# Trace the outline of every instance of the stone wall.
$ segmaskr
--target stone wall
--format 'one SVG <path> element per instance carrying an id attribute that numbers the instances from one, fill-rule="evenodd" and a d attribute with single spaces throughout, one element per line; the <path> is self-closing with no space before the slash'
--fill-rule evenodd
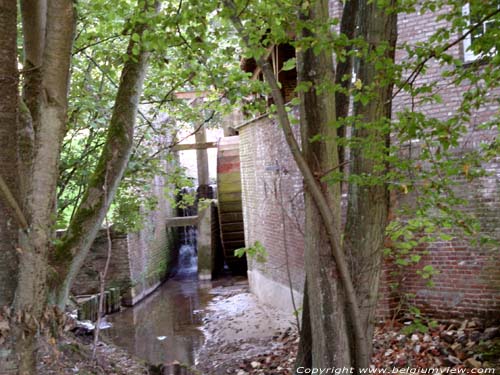
<path id="1" fill-rule="evenodd" d="M 269 253 L 268 260 L 265 264 L 249 263 L 249 278 L 252 291 L 266 302 L 290 309 L 289 287 L 290 279 L 294 290 L 300 294 L 304 278 L 303 263 L 303 216 L 302 179 L 293 161 L 278 124 L 266 116 L 239 126 L 246 245 L 250 246 L 256 241 L 260 241 Z M 497 317 L 500 310 L 500 256 L 497 248 L 492 251 L 480 250 L 462 242 L 455 241 L 432 243 L 423 251 L 420 267 L 430 263 L 440 273 L 433 278 L 435 287 L 428 287 L 423 279 L 409 268 L 401 278 L 393 274 L 394 266 L 386 260 L 382 275 L 379 315 L 390 316 L 397 307 L 401 296 L 411 293 L 416 296 L 414 303 L 426 314 L 442 317 L 464 316 Z M 500 166 L 498 160 L 484 167 L 490 174 L 469 184 L 465 179 L 457 181 L 457 191 L 470 201 L 470 205 L 463 208 L 479 217 L 484 231 L 500 240 Z M 418 105 L 416 109 L 438 119 L 445 119 L 454 113 L 463 95 L 470 88 L 465 84 L 460 87 L 454 87 L 440 77 L 442 68 L 435 62 L 431 60 L 426 75 L 420 76 L 414 84 L 418 85 L 434 80 L 439 80 L 439 89 L 444 103 Z M 439 27 L 445 26 L 444 21 L 436 21 L 437 14 L 409 15 L 402 14 L 399 19 L 399 43 L 422 41 Z M 481 142 L 492 139 L 496 134 L 478 129 L 477 125 L 491 118 L 498 109 L 492 105 L 481 108 L 471 115 L 470 131 L 461 142 L 463 149 L 478 148 Z M 412 104 L 409 97 L 399 94 L 394 100 L 394 113 Z M 458 58 L 463 58 L 463 46 L 459 42 L 450 52 Z M 331 10 L 333 15 L 339 15 L 339 2 L 331 1 Z M 390 285 L 396 281 L 401 283 L 396 291 Z M 406 57 L 398 50 L 397 59 L 401 60 Z M 407 197 L 394 197 L 400 202 Z M 287 263 L 290 269 L 291 279 L 287 273 Z M 285 220 L 281 217 L 284 206 Z"/>
<path id="2" fill-rule="evenodd" d="M 99 280 L 99 273 L 104 271 L 107 255 L 108 243 L 106 230 L 102 228 L 99 232 L 90 250 L 89 254 L 76 279 L 72 288 L 72 293 L 76 295 L 94 294 L 99 292 L 100 287 Z M 128 255 L 128 244 L 127 235 L 117 233 L 111 230 L 112 246 L 112 255 L 108 272 L 107 279 L 110 280 L 107 284 L 108 287 L 119 287 L 121 291 L 125 291 L 130 285 L 130 269 Z"/>

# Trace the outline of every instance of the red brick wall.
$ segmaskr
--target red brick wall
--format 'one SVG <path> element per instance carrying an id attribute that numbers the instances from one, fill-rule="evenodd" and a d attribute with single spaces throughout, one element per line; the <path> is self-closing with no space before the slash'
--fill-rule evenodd
<path id="1" fill-rule="evenodd" d="M 264 264 L 249 263 L 249 268 L 259 270 L 275 281 L 287 285 L 286 263 L 287 253 L 295 290 L 302 290 L 303 274 L 303 240 L 302 181 L 282 136 L 282 131 L 275 121 L 264 117 L 239 127 L 245 231 L 247 246 L 258 240 L 263 244 L 269 254 L 268 262 Z M 400 296 L 410 292 L 416 295 L 415 304 L 427 314 L 443 317 L 460 316 L 471 316 L 492 317 L 500 313 L 500 257 L 498 249 L 486 253 L 459 242 L 442 242 L 429 245 L 420 265 L 431 264 L 440 272 L 434 277 L 435 287 L 428 287 L 425 280 L 415 274 L 414 270 L 406 270 L 401 279 L 393 274 L 394 268 L 387 262 L 382 275 L 379 311 L 381 315 L 389 316 L 397 305 Z M 467 209 L 479 218 L 485 231 L 500 240 L 500 164 L 493 163 L 486 166 L 492 175 L 479 179 L 471 184 L 459 181 L 460 192 L 471 201 Z M 418 110 L 425 112 L 429 116 L 444 119 L 454 113 L 467 86 L 454 87 L 441 78 L 441 67 L 432 60 L 426 75 L 417 78 L 416 85 L 437 79 L 444 103 L 417 106 Z M 399 22 L 399 43 L 423 41 L 439 27 L 445 26 L 444 21 L 436 22 L 436 14 L 412 15 L 400 15 Z M 476 126 L 490 118 L 498 108 L 487 106 L 480 109 L 472 116 L 471 131 L 462 141 L 465 148 L 476 148 L 480 142 L 494 136 L 493 132 L 477 131 Z M 411 104 L 409 97 L 400 94 L 395 98 L 394 105 L 395 112 Z M 279 186 L 280 179 L 287 218 L 282 224 Z M 331 14 L 339 15 L 339 2 L 331 1 Z M 460 43 L 451 51 L 457 57 L 462 57 L 463 49 Z M 394 291 L 389 285 L 398 280 L 401 285 Z M 285 231 L 288 252 L 284 252 L 283 227 Z M 399 50 L 397 60 L 403 59 L 404 55 Z M 295 207 L 290 204 L 291 199 L 295 202 Z M 276 160 L 281 168 L 277 171 Z"/>
<path id="2" fill-rule="evenodd" d="M 240 136 L 240 155 L 242 186 L 242 200 L 245 225 L 245 239 L 247 248 L 259 240 L 268 252 L 268 260 L 264 264 L 249 260 L 249 269 L 257 269 L 274 280 L 286 285 L 290 284 L 286 267 L 288 262 L 293 288 L 299 291 L 303 289 L 304 276 L 303 269 L 303 257 L 304 241 L 302 233 L 303 229 L 303 209 L 302 178 L 297 169 L 283 137 L 282 132 L 276 121 L 266 117 L 264 117 L 239 128 Z"/>
<path id="3" fill-rule="evenodd" d="M 436 286 L 431 288 L 426 286 L 426 281 L 410 270 L 403 276 L 400 293 L 411 293 L 416 295 L 415 304 L 428 314 L 439 316 L 455 316 L 474 315 L 486 318 L 497 316 L 500 311 L 500 255 L 497 248 L 492 251 L 480 250 L 460 241 L 431 243 L 427 248 L 428 254 L 423 254 L 420 266 L 431 264 L 440 273 L 432 278 Z M 475 215 L 480 220 L 483 230 L 493 237 L 500 240 L 500 166 L 497 161 L 484 166 L 492 175 L 468 183 L 465 179 L 457 180 L 456 191 L 463 197 L 468 199 L 470 203 L 465 209 Z M 442 103 L 416 104 L 416 110 L 443 121 L 454 114 L 462 99 L 462 95 L 471 88 L 466 82 L 460 86 L 455 86 L 441 76 L 443 69 L 436 60 L 430 60 L 427 66 L 426 74 L 419 76 L 415 82 L 417 86 L 438 81 L 437 90 L 443 99 Z M 414 43 L 425 40 L 440 27 L 446 27 L 446 21 L 436 19 L 439 13 L 446 13 L 446 8 L 436 13 L 400 15 L 398 24 L 399 28 L 398 43 Z M 461 141 L 461 147 L 465 150 L 477 149 L 483 141 L 492 140 L 498 131 L 478 130 L 476 126 L 488 120 L 498 111 L 498 107 L 491 104 L 484 106 L 472 114 L 468 133 Z M 396 112 L 412 104 L 408 95 L 400 94 L 395 98 L 393 107 Z M 463 59 L 463 44 L 459 43 L 448 51 L 456 58 Z M 405 58 L 405 53 L 399 49 L 395 57 L 399 62 Z M 490 93 L 498 98 L 500 91 Z M 451 39 L 457 38 L 456 34 Z"/>

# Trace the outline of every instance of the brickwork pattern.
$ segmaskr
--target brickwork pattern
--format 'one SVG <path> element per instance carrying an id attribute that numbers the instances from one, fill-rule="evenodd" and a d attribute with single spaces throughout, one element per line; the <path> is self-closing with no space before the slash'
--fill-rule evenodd
<path id="1" fill-rule="evenodd" d="M 72 289 L 72 293 L 76 295 L 94 294 L 99 292 L 100 287 L 99 280 L 99 273 L 104 271 L 107 256 L 108 242 L 106 230 L 101 229 L 93 244 L 88 256 L 73 285 Z M 112 256 L 107 276 L 107 280 L 111 280 L 107 286 L 110 287 L 119 287 L 123 292 L 130 284 L 130 271 L 128 259 L 128 244 L 126 235 L 111 231 L 112 245 Z"/>
<path id="2" fill-rule="evenodd" d="M 243 212 L 245 224 L 245 239 L 247 247 L 251 246 L 257 241 L 261 242 L 268 254 L 267 262 L 261 263 L 249 260 L 249 269 L 257 269 L 269 277 L 285 285 L 292 284 L 294 289 L 302 291 L 304 279 L 303 268 L 303 251 L 304 247 L 303 228 L 303 209 L 302 178 L 294 162 L 277 122 L 267 117 L 264 117 L 240 128 L 240 159 L 242 175 L 242 194 Z M 291 281 L 288 276 L 287 263 L 291 274 Z"/>
<path id="3" fill-rule="evenodd" d="M 302 180 L 282 135 L 282 131 L 276 121 L 264 117 L 239 127 L 243 203 L 246 245 L 250 246 L 256 241 L 261 241 L 269 254 L 268 261 L 264 264 L 249 263 L 249 268 L 259 270 L 267 276 L 281 284 L 289 285 L 285 267 L 287 257 L 293 279 L 292 284 L 296 290 L 301 290 L 304 277 L 303 264 L 303 192 Z M 416 296 L 415 303 L 424 313 L 438 317 L 475 316 L 486 318 L 498 316 L 500 309 L 500 255 L 498 249 L 490 251 L 479 250 L 461 242 L 454 241 L 429 244 L 419 266 L 430 264 L 440 272 L 434 278 L 435 287 L 428 287 L 425 281 L 409 268 L 402 277 L 394 275 L 395 267 L 386 260 L 381 277 L 379 316 L 390 316 L 396 309 L 401 296 L 410 293 Z M 490 175 L 469 184 L 465 181 L 456 181 L 460 193 L 470 201 L 470 206 L 463 208 L 479 217 L 483 230 L 495 238 L 500 239 L 500 166 L 497 162 L 485 166 Z M 394 113 L 415 104 L 418 111 L 439 119 L 445 119 L 454 113 L 460 103 L 462 96 L 469 88 L 466 84 L 457 88 L 441 78 L 442 67 L 434 61 L 430 61 L 427 72 L 416 80 L 416 86 L 436 80 L 444 103 L 419 105 L 400 93 L 394 100 Z M 421 15 L 413 14 L 400 16 L 398 23 L 399 31 L 398 43 L 409 42 L 413 43 L 427 39 L 438 27 L 446 26 L 445 21 L 436 21 L 437 14 L 428 13 Z M 496 135 L 490 131 L 480 131 L 476 126 L 490 118 L 499 109 L 491 104 L 478 109 L 471 118 L 470 132 L 461 142 L 463 149 L 473 149 Z M 330 13 L 334 16 L 339 16 L 341 12 L 340 1 L 330 1 Z M 458 58 L 463 58 L 463 46 L 459 43 L 449 52 Z M 286 214 L 285 223 L 281 220 L 281 190 Z M 399 51 L 396 56 L 399 62 L 406 57 Z M 400 284 L 396 290 L 390 287 L 397 280 Z M 286 238 L 287 252 L 284 245 L 283 234 Z"/>

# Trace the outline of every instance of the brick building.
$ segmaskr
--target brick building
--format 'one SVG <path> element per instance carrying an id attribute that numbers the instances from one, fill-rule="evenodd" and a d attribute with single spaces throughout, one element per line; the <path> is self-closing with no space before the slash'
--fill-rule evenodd
<path id="1" fill-rule="evenodd" d="M 245 225 L 246 247 L 251 246 L 258 240 L 268 252 L 268 259 L 266 263 L 249 262 L 249 280 L 252 291 L 264 302 L 292 311 L 293 305 L 290 296 L 290 285 L 294 292 L 296 306 L 300 306 L 304 277 L 303 265 L 304 231 L 302 179 L 289 151 L 277 121 L 265 116 L 237 125 L 240 137 L 240 146 L 243 210 Z M 431 264 L 440 272 L 433 279 L 436 286 L 428 287 L 423 279 L 410 270 L 399 280 L 400 284 L 397 291 L 391 290 L 389 284 L 393 281 L 391 264 L 386 263 L 381 282 L 380 315 L 391 315 L 401 296 L 410 293 L 415 295 L 414 303 L 427 314 L 443 317 L 461 316 L 498 317 L 500 310 L 500 257 L 498 249 L 488 252 L 456 240 L 432 243 L 427 248 L 420 265 Z M 490 175 L 476 179 L 472 184 L 461 180 L 459 193 L 470 201 L 470 205 L 464 208 L 480 218 L 483 230 L 493 237 L 500 240 L 500 160 L 496 159 L 485 167 Z M 437 61 L 430 60 L 426 74 L 417 78 L 415 86 L 437 79 L 439 92 L 444 99 L 443 103 L 419 105 L 417 109 L 430 116 L 443 120 L 453 114 L 462 99 L 462 94 L 470 88 L 465 83 L 457 87 L 441 78 L 442 68 Z M 423 41 L 440 27 L 446 27 L 446 21 L 436 19 L 438 13 L 413 14 L 400 14 L 398 21 L 398 43 Z M 462 149 L 478 148 L 481 142 L 497 136 L 491 131 L 479 130 L 476 126 L 498 114 L 498 108 L 492 105 L 480 107 L 471 117 L 470 132 L 461 142 Z M 467 61 L 474 58 L 466 49 L 470 39 L 457 44 L 449 51 L 454 57 Z M 400 94 L 394 99 L 393 108 L 396 113 L 411 104 L 410 97 Z M 340 14 L 340 1 L 331 1 L 331 12 L 334 17 Z M 399 62 L 406 57 L 399 49 L 396 58 Z"/>

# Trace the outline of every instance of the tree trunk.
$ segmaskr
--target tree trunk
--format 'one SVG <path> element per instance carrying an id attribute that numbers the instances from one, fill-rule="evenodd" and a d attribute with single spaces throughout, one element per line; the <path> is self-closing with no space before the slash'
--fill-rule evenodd
<path id="1" fill-rule="evenodd" d="M 302 373 L 302 370 L 298 371 L 300 368 L 311 369 L 312 367 L 312 337 L 310 316 L 309 309 L 309 303 L 307 283 L 307 278 L 304 284 L 303 308 L 302 313 L 302 321 L 300 333 L 300 338 L 298 350 L 296 360 L 294 366 L 294 374 Z"/>
<path id="2" fill-rule="evenodd" d="M 352 258 L 352 274 L 356 275 L 355 286 L 360 305 L 361 315 L 366 337 L 369 342 L 372 340 L 382 259 L 382 251 L 385 235 L 389 203 L 389 193 L 386 185 L 382 183 L 365 185 L 352 183 L 349 186 L 345 243 L 346 251 Z M 375 68 L 375 61 L 364 57 L 360 59 L 357 77 L 365 87 L 376 83 L 372 99 L 365 105 L 358 101 L 354 106 L 354 115 L 361 119 L 352 129 L 352 136 L 362 139 L 361 145 L 351 147 L 350 170 L 351 175 L 364 175 L 373 178 L 382 177 L 387 171 L 380 167 L 383 160 L 374 160 L 373 155 L 386 155 L 388 143 L 389 134 L 384 128 L 391 115 L 391 106 L 392 84 L 383 84 L 384 74 Z M 382 44 L 387 43 L 389 47 L 383 56 L 393 62 L 397 32 L 397 15 L 377 6 L 377 2 L 360 1 L 359 16 L 359 35 L 368 42 L 368 49 L 371 53 Z M 365 368 L 368 363 L 358 363 Z M 389 6 L 394 6 L 395 1 L 391 1 Z"/>
<path id="3" fill-rule="evenodd" d="M 303 176 L 306 193 L 311 197 L 322 220 L 323 227 L 327 233 L 330 252 L 330 256 L 334 258 L 336 269 L 335 275 L 321 275 L 320 280 L 334 279 L 336 275 L 344 293 L 346 311 L 349 315 L 356 351 L 357 363 L 369 362 L 367 346 L 371 344 L 364 338 L 364 331 L 360 317 L 360 312 L 347 261 L 340 241 L 339 220 L 339 212 L 332 211 L 331 206 L 336 205 L 331 202 L 332 191 L 326 190 L 317 177 L 328 171 L 319 171 L 320 175 L 315 174 L 313 168 L 309 165 L 302 152 L 293 132 L 280 88 L 277 82 L 272 68 L 268 62 L 261 57 L 256 60 L 258 66 L 262 71 L 267 82 L 270 86 L 278 117 L 286 141 L 299 170 Z M 231 12 L 230 19 L 248 48 L 253 46 L 241 20 L 238 16 L 239 12 L 233 0 L 224 0 L 224 4 Z M 325 9 L 328 5 L 326 1 L 322 1 L 314 6 L 317 16 L 328 14 Z M 314 93 L 311 97 L 312 103 L 321 104 L 325 110 L 334 111 L 334 107 L 330 108 L 321 100 L 316 100 Z M 326 292 L 336 296 L 341 295 L 335 290 L 326 285 Z M 345 330 L 337 343 L 343 344 L 340 340 L 344 339 L 347 335 Z M 320 288 L 313 291 L 315 297 L 322 293 Z M 323 315 L 331 312 L 328 307 L 322 311 Z M 350 354 L 340 353 L 343 360 Z M 326 144 L 332 140 L 327 138 L 321 141 Z M 337 157 L 339 151 L 335 150 L 330 151 Z M 340 326 L 345 322 L 331 322 Z M 314 164 L 314 167 L 323 166 L 320 160 L 318 165 Z M 324 143 L 318 148 L 323 152 Z M 310 308 L 314 303 L 311 295 Z M 320 114 L 320 119 L 324 118 L 325 114 Z M 322 270 L 328 270 L 326 266 Z M 326 359 L 320 358 L 321 362 Z"/>
<path id="4" fill-rule="evenodd" d="M 23 50 L 24 54 L 23 67 L 25 71 L 23 79 L 23 100 L 29 110 L 31 118 L 33 119 L 35 130 L 40 120 L 40 96 L 41 92 L 43 55 L 45 48 L 45 44 L 47 20 L 47 0 L 21 0 L 21 9 L 23 33 Z"/>
<path id="5" fill-rule="evenodd" d="M 17 146 L 18 88 L 17 53 L 17 4 L 15 0 L 0 0 L 0 23 L 2 32 L 0 34 L 0 91 L 0 151 L 0 183 L 4 184 L 4 189 L 0 190 L 0 318 L 4 308 L 12 305 L 17 284 L 17 269 L 18 265 L 16 252 L 17 242 L 17 235 L 19 226 L 15 216 L 14 208 L 8 202 L 6 195 L 7 189 L 14 194 L 19 191 L 19 178 L 17 168 Z M 0 374 L 14 374 L 17 369 L 14 336 L 11 331 L 8 337 L 2 337 L 6 341 L 0 344 Z M 19 196 L 15 195 L 11 198 L 19 199 Z"/>
<path id="6" fill-rule="evenodd" d="M 349 115 L 350 101 L 350 97 L 346 92 L 350 89 L 354 57 L 347 55 L 352 50 L 352 46 L 348 45 L 344 50 L 346 55 L 344 60 L 337 58 L 337 66 L 335 79 L 335 83 L 341 87 L 345 92 L 337 91 L 335 95 L 336 115 L 336 120 L 341 120 Z M 343 34 L 351 41 L 356 35 L 356 25 L 357 21 L 359 0 L 349 0 L 344 4 L 340 27 L 340 33 Z M 339 169 L 343 170 L 345 155 L 345 146 L 339 144 L 338 148 L 339 160 Z M 345 124 L 337 128 L 337 137 L 342 138 L 346 137 Z"/>
<path id="7" fill-rule="evenodd" d="M 29 221 L 29 231 L 21 233 L 19 246 L 20 250 L 19 277 L 14 304 L 14 310 L 23 317 L 17 329 L 16 352 L 19 359 L 19 374 L 36 374 L 36 321 L 40 321 L 46 306 L 48 262 L 47 258 L 52 249 L 55 238 L 55 201 L 60 147 L 66 126 L 67 98 L 72 45 L 75 25 L 75 14 L 72 0 L 48 0 L 45 37 L 49 41 L 43 50 L 42 75 L 39 88 L 33 88 L 39 94 L 32 97 L 40 114 L 35 131 L 35 140 L 30 185 L 25 202 L 25 214 Z"/>
<path id="8" fill-rule="evenodd" d="M 328 234 L 315 201 L 306 187 L 305 192 L 305 269 L 308 281 L 309 309 L 312 340 L 312 366 L 316 368 L 339 367 L 350 366 L 350 355 L 344 307 L 344 300 L 342 286 L 338 279 L 335 261 L 332 255 Z M 334 82 L 333 56 L 331 51 L 325 49 L 319 53 L 313 52 L 312 47 L 297 53 L 298 84 L 305 82 L 312 82 L 312 88 L 308 91 L 300 94 L 300 114 L 303 155 L 315 175 L 320 176 L 338 165 L 336 137 L 336 129 L 331 125 L 335 119 L 335 95 L 326 91 L 319 93 L 316 88 L 324 81 Z M 340 183 L 330 184 L 322 183 L 321 187 L 331 211 L 335 218 L 334 224 L 340 234 L 341 213 L 340 204 Z M 328 0 L 318 0 L 311 5 L 309 13 L 302 18 L 325 24 L 328 19 Z M 316 36 L 306 29 L 301 37 L 310 39 Z M 321 140 L 310 142 L 313 137 L 321 134 Z"/>
<path id="9" fill-rule="evenodd" d="M 72 284 L 80 269 L 100 228 L 127 166 L 133 145 L 133 136 L 139 101 L 146 72 L 149 52 L 142 48 L 137 56 L 133 55 L 134 46 L 138 43 L 131 37 L 127 52 L 129 58 L 125 63 L 122 73 L 120 82 L 105 144 L 96 168 L 90 180 L 88 187 L 63 239 L 54 256 L 53 263 L 58 272 L 55 282 L 56 290 L 55 302 L 61 309 L 65 307 Z M 138 23 L 131 35 L 137 34 L 141 37 L 146 27 L 146 23 Z M 142 12 L 146 14 L 151 11 L 152 5 L 151 1 L 143 7 Z"/>
<path id="10" fill-rule="evenodd" d="M 10 191 L 14 193 L 18 192 L 19 182 L 17 167 L 17 141 L 18 93 L 17 48 L 16 40 L 17 36 L 17 5 L 15 0 L 1 0 L 0 5 L 0 23 L 2 30 L 0 34 L 0 82 L 0 131 L 0 174 Z M 17 263 L 17 257 L 15 252 L 17 237 L 18 225 L 14 217 L 14 212 L 4 197 L 0 194 L 0 307 L 10 306 L 13 300 L 16 285 Z"/>

